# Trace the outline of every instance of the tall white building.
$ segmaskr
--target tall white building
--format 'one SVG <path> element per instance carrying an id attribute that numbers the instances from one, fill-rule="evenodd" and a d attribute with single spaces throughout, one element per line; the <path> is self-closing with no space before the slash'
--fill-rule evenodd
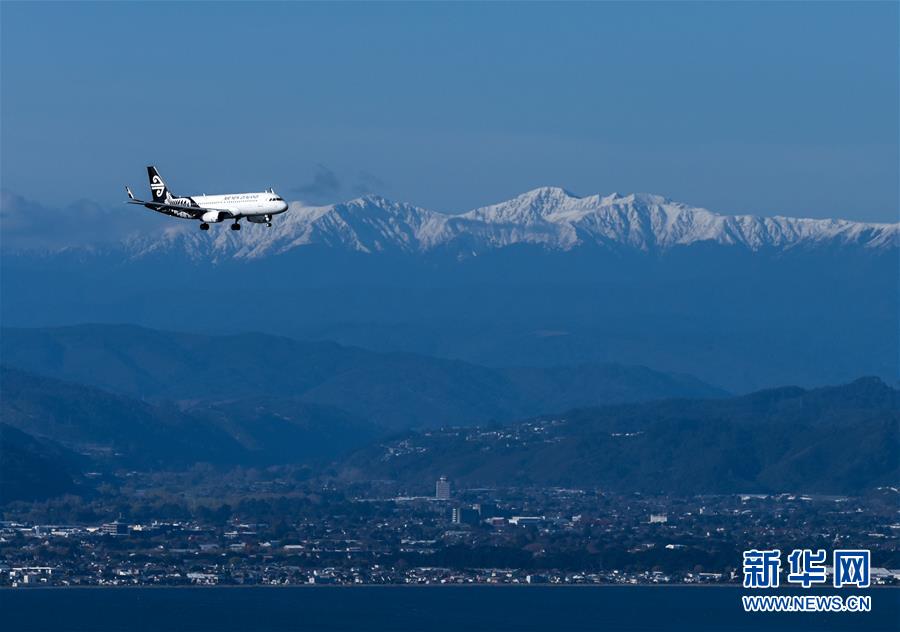
<path id="1" fill-rule="evenodd" d="M 446 477 L 447 476 L 441 476 L 435 485 L 435 498 L 438 500 L 449 500 L 451 492 L 450 489 L 450 484 Z"/>

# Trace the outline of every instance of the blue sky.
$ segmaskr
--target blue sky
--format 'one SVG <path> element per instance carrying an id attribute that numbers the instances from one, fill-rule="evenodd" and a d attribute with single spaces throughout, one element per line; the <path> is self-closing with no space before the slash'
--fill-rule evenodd
<path id="1" fill-rule="evenodd" d="M 559 185 L 579 194 L 648 191 L 719 211 L 896 221 L 898 209 L 898 5 L 894 3 L 669 3 L 615 4 L 219 4 L 197 3 L 2 4 L 2 149 L 0 175 L 4 189 L 48 207 L 63 207 L 85 198 L 121 211 L 122 184 L 146 191 L 145 164 L 156 163 L 176 193 L 197 193 L 274 187 L 288 198 L 319 202 L 347 199 L 367 190 L 449 213 L 499 201 L 536 186 Z"/>

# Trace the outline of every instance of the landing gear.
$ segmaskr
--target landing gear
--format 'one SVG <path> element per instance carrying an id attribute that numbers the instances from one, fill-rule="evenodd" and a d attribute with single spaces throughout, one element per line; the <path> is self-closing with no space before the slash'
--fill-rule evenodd
<path id="1" fill-rule="evenodd" d="M 270 222 L 268 222 L 266 223 L 267 227 L 271 227 L 272 225 L 272 223 Z"/>
<path id="2" fill-rule="evenodd" d="M 204 222 L 200 224 L 200 229 L 204 231 L 208 231 L 210 227 L 209 224 Z"/>
<path id="3" fill-rule="evenodd" d="M 236 231 L 241 229 L 241 225 L 238 223 L 236 222 L 231 225 L 231 230 L 235 230 Z"/>

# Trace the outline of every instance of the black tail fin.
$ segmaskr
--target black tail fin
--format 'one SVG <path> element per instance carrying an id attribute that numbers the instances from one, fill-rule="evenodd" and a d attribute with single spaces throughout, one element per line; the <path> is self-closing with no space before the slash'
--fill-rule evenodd
<path id="1" fill-rule="evenodd" d="M 166 200 L 171 196 L 171 192 L 167 188 L 165 183 L 154 166 L 148 166 L 147 168 L 153 200 L 157 202 L 161 202 Z"/>

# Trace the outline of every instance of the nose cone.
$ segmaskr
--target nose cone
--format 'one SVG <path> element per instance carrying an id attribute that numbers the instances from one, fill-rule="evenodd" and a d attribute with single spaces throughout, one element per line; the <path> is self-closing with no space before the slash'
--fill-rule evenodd
<path id="1" fill-rule="evenodd" d="M 282 213 L 289 209 L 289 205 L 285 202 L 281 202 L 278 213 Z"/>

